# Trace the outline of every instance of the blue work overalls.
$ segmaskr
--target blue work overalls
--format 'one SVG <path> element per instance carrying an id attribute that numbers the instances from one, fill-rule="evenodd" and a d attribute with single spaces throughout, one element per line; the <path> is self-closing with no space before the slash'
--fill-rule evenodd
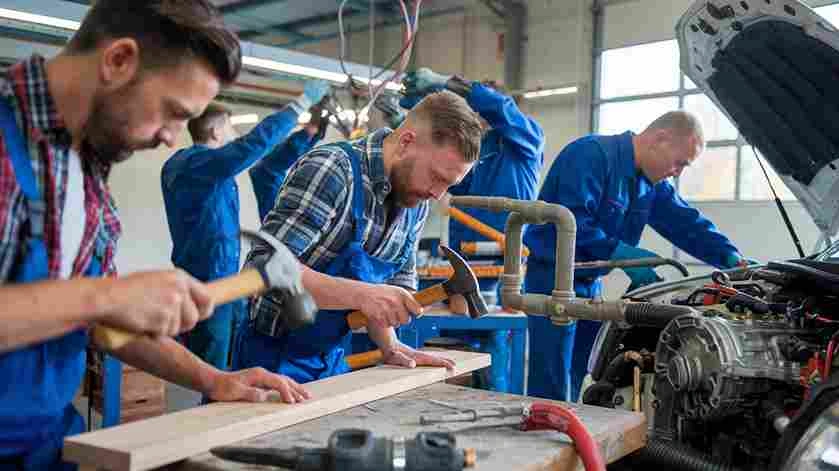
<path id="1" fill-rule="evenodd" d="M 300 383 L 308 382 L 344 373 L 349 370 L 344 358 L 345 350 L 348 346 L 351 333 L 345 317 L 351 311 L 341 310 L 320 310 L 315 325 L 293 331 L 278 338 L 256 332 L 250 325 L 238 331 L 233 365 L 238 369 L 258 366 L 289 377 Z M 363 247 L 366 222 L 364 217 L 365 197 L 361 167 L 361 155 L 347 143 L 337 143 L 350 157 L 353 175 L 352 218 L 354 237 L 349 243 L 328 266 L 324 274 L 376 284 L 384 283 L 395 275 L 410 258 L 416 234 L 410 233 L 399 256 L 393 261 L 382 260 L 367 253 Z M 415 219 L 420 212 L 410 209 L 401 209 L 408 212 L 408 217 Z M 416 221 L 410 221 L 410 228 Z M 394 223 L 400 219 L 396 216 Z"/>
<path id="2" fill-rule="evenodd" d="M 63 471 L 75 470 L 76 466 L 60 462 L 64 436 L 84 432 L 85 422 L 72 405 L 72 401 L 85 373 L 88 335 L 84 328 L 58 338 L 0 354 L 0 369 L 6 379 L 0 389 L 0 470 L 40 470 Z M 22 256 L 13 270 L 9 283 L 31 283 L 48 279 L 48 258 L 44 240 L 45 204 L 38 187 L 24 138 L 17 125 L 11 107 L 4 101 L 0 101 L 0 123 L 17 181 L 24 196 L 29 216 L 29 233 Z M 101 276 L 104 243 L 99 242 L 85 275 L 90 277 Z"/>

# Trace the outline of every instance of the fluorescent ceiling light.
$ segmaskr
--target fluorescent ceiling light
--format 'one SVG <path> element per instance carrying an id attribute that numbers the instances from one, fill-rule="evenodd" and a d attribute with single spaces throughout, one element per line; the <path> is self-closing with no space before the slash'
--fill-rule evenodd
<path id="1" fill-rule="evenodd" d="M 20 21 L 32 23 L 54 27 L 71 30 L 77 30 L 80 26 L 80 22 L 73 21 L 54 17 L 28 13 L 10 9 L 0 8 L 0 18 Z"/>
<path id="2" fill-rule="evenodd" d="M 333 72 L 325 70 L 259 58 L 251 56 L 243 56 L 243 63 L 246 65 L 271 70 L 294 75 L 300 75 L 312 78 L 321 79 L 341 84 L 346 82 L 348 77 L 344 73 Z M 401 89 L 401 84 L 391 82 L 387 84 L 386 89 L 397 91 Z M 368 83 L 369 79 L 361 77 L 354 77 L 358 80 L 364 83 Z M 381 84 L 382 80 L 373 80 L 372 83 L 375 87 Z"/>
<path id="3" fill-rule="evenodd" d="M 231 124 L 235 125 L 254 124 L 259 122 L 259 116 L 256 114 L 244 114 L 242 115 L 235 115 L 230 118 Z"/>
<path id="4" fill-rule="evenodd" d="M 301 113 L 298 118 L 298 124 L 307 124 L 312 118 L 312 116 L 310 112 L 306 111 L 306 112 Z"/>
<path id="5" fill-rule="evenodd" d="M 560 95 L 571 94 L 577 93 L 579 87 L 573 86 L 566 87 L 549 89 L 528 92 L 524 93 L 523 97 L 527 99 L 539 98 L 544 97 L 556 95 Z"/>
<path id="6" fill-rule="evenodd" d="M 346 81 L 346 75 L 309 67 L 279 62 L 271 60 L 262 59 L 250 56 L 243 56 L 243 64 L 261 68 L 290 74 L 308 76 L 308 77 L 322 79 L 338 83 L 342 83 Z"/>

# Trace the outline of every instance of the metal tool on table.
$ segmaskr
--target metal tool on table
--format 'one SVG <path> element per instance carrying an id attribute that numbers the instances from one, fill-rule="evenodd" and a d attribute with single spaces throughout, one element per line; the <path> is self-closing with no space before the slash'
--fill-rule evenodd
<path id="1" fill-rule="evenodd" d="M 301 471 L 453 471 L 475 466 L 477 454 L 474 449 L 457 449 L 454 434 L 438 432 L 420 432 L 414 439 L 375 437 L 369 430 L 343 429 L 332 432 L 326 448 L 309 448 L 297 447 L 288 449 L 244 447 L 221 447 L 212 449 L 210 453 L 222 459 L 248 464 L 276 466 Z"/>
<path id="2" fill-rule="evenodd" d="M 519 417 L 518 428 L 523 431 L 554 430 L 566 434 L 571 438 L 584 465 L 586 471 L 605 471 L 605 461 L 601 454 L 597 443 L 573 411 L 560 405 L 546 402 L 535 402 L 529 405 L 524 404 L 519 406 L 500 406 L 480 409 L 460 408 L 447 404 L 441 404 L 445 407 L 459 409 L 454 412 L 434 415 L 420 415 L 420 424 L 429 425 L 446 423 L 473 422 L 486 419 L 503 419 L 509 417 Z M 439 405 L 438 401 L 429 401 Z"/>
<path id="3" fill-rule="evenodd" d="M 283 311 L 287 325 L 291 328 L 299 328 L 314 323 L 317 307 L 311 296 L 303 287 L 299 262 L 289 249 L 274 237 L 262 231 L 258 232 L 243 230 L 240 235 L 251 240 L 264 242 L 273 249 L 273 254 L 258 266 L 246 269 L 238 274 L 208 283 L 207 287 L 214 303 L 218 305 L 273 290 L 279 290 L 287 294 Z M 139 335 L 118 328 L 102 325 L 98 325 L 93 328 L 92 336 L 97 344 L 108 350 L 117 350 L 134 340 L 139 339 Z"/>
<path id="4" fill-rule="evenodd" d="M 467 302 L 468 314 L 473 318 L 478 318 L 488 313 L 488 308 L 480 292 L 480 286 L 474 273 L 464 259 L 448 247 L 440 245 L 440 249 L 448 258 L 453 269 L 453 275 L 446 281 L 416 293 L 414 297 L 420 305 L 427 306 L 446 299 L 457 294 L 464 296 Z M 374 365 L 382 359 L 384 354 L 379 350 L 366 352 L 348 356 L 345 360 L 350 368 L 354 370 Z M 360 310 L 348 314 L 347 321 L 351 329 L 357 329 L 367 325 L 367 318 Z"/>
<path id="5" fill-rule="evenodd" d="M 502 233 L 494 228 L 482 222 L 465 212 L 455 207 L 448 207 L 448 213 L 450 217 L 487 238 L 496 242 L 503 252 L 506 243 L 506 236 Z M 529 249 L 522 245 L 522 256 L 529 256 Z M 471 249 L 471 246 L 467 245 L 466 249 Z M 470 242 L 465 242 L 462 244 L 470 244 Z"/>

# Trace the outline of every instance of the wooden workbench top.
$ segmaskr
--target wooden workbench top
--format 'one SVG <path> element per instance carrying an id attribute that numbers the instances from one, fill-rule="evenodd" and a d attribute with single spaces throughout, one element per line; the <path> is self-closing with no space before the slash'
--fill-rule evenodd
<path id="1" fill-rule="evenodd" d="M 478 457 L 477 471 L 541 470 L 566 471 L 583 469 L 566 435 L 551 431 L 521 432 L 514 427 L 518 420 L 512 418 L 487 420 L 473 423 L 441 424 L 422 427 L 419 423 L 419 415 L 429 413 L 444 413 L 452 410 L 426 401 L 432 399 L 452 403 L 465 408 L 484 408 L 502 405 L 518 405 L 532 402 L 536 399 L 441 384 L 435 384 L 290 427 L 239 443 L 238 445 L 286 448 L 295 446 L 323 447 L 333 430 L 344 428 L 359 428 L 372 430 L 376 436 L 412 436 L 421 431 L 447 431 L 456 433 L 458 446 L 477 449 Z M 622 411 L 574 404 L 570 405 L 593 434 L 608 462 L 612 462 L 642 447 L 645 441 L 646 425 L 643 415 Z M 253 471 L 279 468 L 238 464 L 218 459 L 209 454 L 204 454 L 166 469 L 180 471 Z"/>

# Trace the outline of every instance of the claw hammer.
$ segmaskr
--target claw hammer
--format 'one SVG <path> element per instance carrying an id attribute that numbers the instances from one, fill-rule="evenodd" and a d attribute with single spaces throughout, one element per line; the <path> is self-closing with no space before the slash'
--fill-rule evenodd
<path id="1" fill-rule="evenodd" d="M 463 295 L 467 301 L 469 317 L 478 318 L 486 314 L 488 310 L 485 301 L 481 295 L 479 285 L 475 274 L 463 258 L 449 247 L 441 245 L 440 249 L 446 256 L 451 264 L 453 271 L 452 276 L 444 282 L 430 287 L 416 293 L 414 297 L 420 305 L 427 306 L 446 299 L 454 295 Z M 378 350 L 348 356 L 346 360 L 351 369 L 357 369 L 376 364 L 382 357 L 382 352 Z M 360 311 L 354 311 L 347 316 L 347 321 L 351 329 L 357 329 L 367 325 L 367 317 Z"/>
<path id="2" fill-rule="evenodd" d="M 290 294 L 288 304 L 284 309 L 290 328 L 298 328 L 314 323 L 317 307 L 311 296 L 303 287 L 299 262 L 286 246 L 270 235 L 262 231 L 256 232 L 244 230 L 240 234 L 249 240 L 263 242 L 273 249 L 272 255 L 264 262 L 252 268 L 245 269 L 241 273 L 208 283 L 207 287 L 216 306 L 247 297 L 260 294 L 273 289 L 284 290 Z M 125 330 L 100 324 L 95 326 L 92 331 L 92 336 L 96 344 L 109 351 L 118 350 L 141 336 Z"/>

